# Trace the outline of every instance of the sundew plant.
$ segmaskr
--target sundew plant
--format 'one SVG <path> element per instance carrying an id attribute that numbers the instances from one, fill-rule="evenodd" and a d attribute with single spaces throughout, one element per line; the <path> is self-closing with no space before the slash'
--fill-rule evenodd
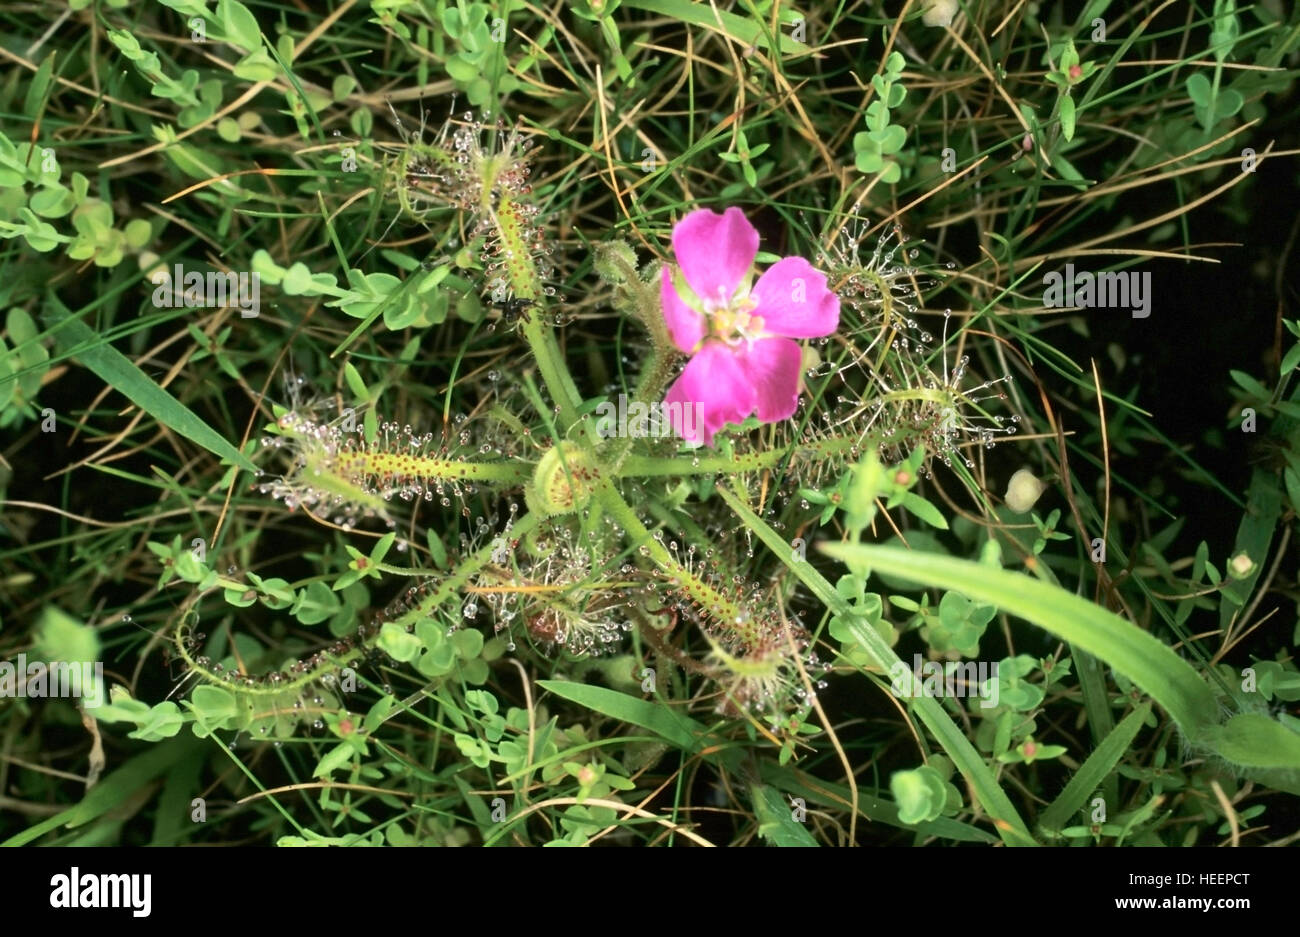
<path id="1" fill-rule="evenodd" d="M 1300 828 L 1300 586 L 1292 539 L 1300 498 L 1300 345 L 1294 213 L 1264 210 L 1297 202 L 1299 13 L 1273 0 L 814 3 L 591 0 L 541 6 L 503 0 L 342 0 L 304 4 L 226 0 L 38 0 L 0 10 L 0 827 L 7 844 L 1279 846 Z"/>

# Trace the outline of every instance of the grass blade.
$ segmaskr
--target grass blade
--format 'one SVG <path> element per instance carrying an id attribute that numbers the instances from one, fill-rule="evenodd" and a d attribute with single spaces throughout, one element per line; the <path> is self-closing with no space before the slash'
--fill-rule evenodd
<path id="1" fill-rule="evenodd" d="M 1124 755 L 1150 712 L 1151 704 L 1147 700 L 1127 715 L 1088 757 L 1071 778 L 1062 791 L 1040 817 L 1039 828 L 1048 835 L 1056 835 L 1088 798 L 1111 773 L 1115 766 Z"/>
<path id="2" fill-rule="evenodd" d="M 140 791 L 145 785 L 183 759 L 193 759 L 199 756 L 201 745 L 188 733 L 144 751 L 90 789 L 79 803 L 28 828 L 0 844 L 4 847 L 25 845 L 54 830 L 64 827 L 73 828 L 86 824 L 118 806 Z"/>
<path id="3" fill-rule="evenodd" d="M 791 811 L 778 790 L 767 785 L 753 784 L 750 789 L 751 796 L 759 826 L 759 834 L 773 846 L 784 847 L 815 847 L 819 845 L 802 823 L 794 819 Z"/>
<path id="4" fill-rule="evenodd" d="M 822 551 L 855 567 L 884 572 L 928 586 L 957 591 L 974 600 L 989 603 L 1010 614 L 1037 625 L 1062 640 L 1074 644 L 1135 682 L 1170 714 L 1186 734 L 1194 738 L 1218 721 L 1218 708 L 1213 692 L 1197 672 L 1162 641 L 1114 614 L 1064 590 L 1021 574 L 964 560 L 914 552 L 900 548 L 847 544 L 825 544 Z"/>
<path id="5" fill-rule="evenodd" d="M 673 712 L 665 706 L 602 687 L 556 680 L 542 680 L 537 685 L 563 698 L 578 703 L 598 713 L 654 732 L 680 748 L 693 752 L 699 748 L 699 740 L 710 734 L 708 728 L 699 722 Z"/>
<path id="6" fill-rule="evenodd" d="M 74 356 L 106 383 L 123 394 L 133 403 L 178 434 L 203 447 L 224 461 L 249 471 L 256 471 L 256 466 L 228 441 L 188 408 L 150 378 L 124 355 L 105 342 L 91 329 L 75 317 L 69 316 L 54 326 L 63 353 Z"/>

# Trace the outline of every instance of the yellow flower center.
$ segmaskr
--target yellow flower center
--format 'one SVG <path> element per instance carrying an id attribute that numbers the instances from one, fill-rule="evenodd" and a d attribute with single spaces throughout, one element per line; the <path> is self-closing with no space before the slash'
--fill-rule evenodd
<path id="1" fill-rule="evenodd" d="M 712 310 L 710 316 L 710 336 L 736 345 L 740 340 L 751 340 L 759 336 L 763 331 L 765 323 L 761 316 L 751 315 L 751 311 L 758 305 L 752 298 L 746 296 L 736 299 L 728 306 Z"/>

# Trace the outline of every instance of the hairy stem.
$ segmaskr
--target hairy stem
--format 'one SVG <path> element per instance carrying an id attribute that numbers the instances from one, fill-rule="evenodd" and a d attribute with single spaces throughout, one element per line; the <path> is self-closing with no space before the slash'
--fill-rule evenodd
<path id="1" fill-rule="evenodd" d="M 491 215 L 505 261 L 508 282 L 515 297 L 541 306 L 544 294 L 536 264 L 523 235 L 524 225 L 518 205 L 510 194 L 502 192 L 496 209 Z M 523 333 L 533 353 L 549 393 L 560 410 L 560 417 L 565 430 L 579 423 L 577 408 L 581 399 L 560 351 L 553 331 L 540 315 L 529 315 L 523 323 Z"/>
<path id="2" fill-rule="evenodd" d="M 594 492 L 595 499 L 612 519 L 622 528 L 631 544 L 643 549 L 674 588 L 680 591 L 708 615 L 738 635 L 747 646 L 756 646 L 762 637 L 757 630 L 750 612 L 714 586 L 702 580 L 676 560 L 668 549 L 650 533 L 635 512 L 610 481 L 607 475 L 603 475 Z"/>

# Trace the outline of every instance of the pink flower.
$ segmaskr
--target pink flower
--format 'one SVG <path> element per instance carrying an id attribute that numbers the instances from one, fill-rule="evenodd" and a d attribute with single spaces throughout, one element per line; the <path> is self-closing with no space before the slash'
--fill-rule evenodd
<path id="1" fill-rule="evenodd" d="M 760 236 L 739 208 L 731 207 L 721 214 L 703 208 L 690 213 L 674 226 L 672 241 L 681 274 L 692 295 L 679 295 L 670 266 L 664 266 L 660 297 L 669 334 L 678 349 L 692 356 L 682 374 L 668 390 L 664 403 L 674 429 L 681 438 L 711 446 L 714 434 L 726 423 L 740 423 L 756 411 L 761 422 L 775 422 L 792 417 L 798 403 L 802 350 L 796 339 L 823 337 L 836 331 L 839 321 L 839 299 L 828 289 L 826 277 L 802 257 L 787 257 L 768 268 L 750 288 Z"/>

